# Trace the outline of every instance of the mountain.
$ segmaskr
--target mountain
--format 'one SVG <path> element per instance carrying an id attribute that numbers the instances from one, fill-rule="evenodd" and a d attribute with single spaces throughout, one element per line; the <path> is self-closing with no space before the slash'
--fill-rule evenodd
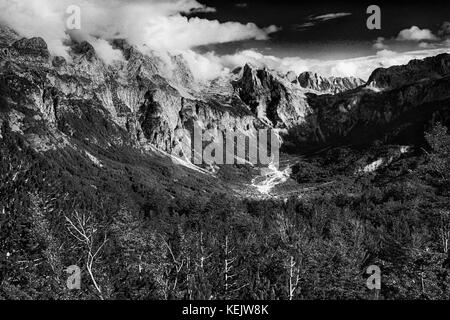
<path id="1" fill-rule="evenodd" d="M 144 53 L 124 40 L 113 40 L 112 45 L 123 53 L 125 59 L 107 66 L 97 55 L 94 48 L 87 42 L 70 44 L 70 62 L 63 58 L 51 56 L 42 38 L 22 39 L 11 29 L 3 28 L 1 33 L 2 45 L 0 66 L 1 120 L 7 120 L 14 131 L 22 135 L 34 150 L 42 151 L 72 148 L 81 143 L 104 150 L 114 146 L 126 146 L 138 152 L 157 152 L 171 159 L 171 152 L 182 158 L 177 161 L 191 168 L 191 156 L 185 149 L 192 149 L 192 139 L 195 126 L 213 133 L 216 141 L 220 132 L 232 132 L 251 137 L 259 129 L 272 129 L 277 131 L 287 151 L 303 153 L 339 145 L 363 145 L 378 140 L 407 144 L 423 143 L 423 130 L 438 120 L 447 121 L 449 56 L 445 54 L 419 61 L 411 61 L 408 65 L 374 70 L 367 83 L 355 78 L 324 77 L 307 71 L 297 76 L 292 72 L 284 76 L 270 70 L 257 68 L 249 64 L 237 69 L 228 77 L 223 77 L 207 83 L 195 80 L 182 55 L 163 54 L 149 50 Z"/>
<path id="2" fill-rule="evenodd" d="M 420 60 L 411 60 L 408 64 L 401 66 L 394 66 L 390 68 L 380 68 L 375 70 L 369 78 L 367 86 L 384 90 L 389 89 L 393 89 L 417 82 L 437 80 L 449 75 L 450 69 L 448 54 L 442 54 L 435 57 L 431 57 Z"/>
<path id="3" fill-rule="evenodd" d="M 207 119 L 208 123 L 225 117 L 228 100 L 214 108 L 209 108 L 204 98 L 197 98 L 201 93 L 184 87 L 192 81 L 192 75 L 187 67 L 175 56 L 170 58 L 179 66 L 174 76 L 161 58 L 155 54 L 145 55 L 123 42 L 117 41 L 115 45 L 122 48 L 128 60 L 107 66 L 97 55 L 93 47 L 86 42 L 72 44 L 71 61 L 50 54 L 43 38 L 20 39 L 7 28 L 2 34 L 6 44 L 0 49 L 0 122 L 7 123 L 13 133 L 21 137 L 26 145 L 64 171 L 82 175 L 76 179 L 97 179 L 85 175 L 80 167 L 89 166 L 107 176 L 121 175 L 131 179 L 147 179 L 141 182 L 147 187 L 158 187 L 166 191 L 167 198 L 176 194 L 205 193 L 205 190 L 224 190 L 222 185 L 214 178 L 193 165 L 171 157 L 170 153 L 175 138 L 173 133 L 176 128 L 189 122 L 194 112 L 198 120 Z M 248 121 L 245 115 L 229 119 L 230 125 L 246 125 Z M 133 167 L 132 172 L 123 171 L 128 166 Z M 145 168 L 145 175 L 137 174 Z"/>
<path id="4" fill-rule="evenodd" d="M 309 96 L 313 93 L 342 92 L 360 87 L 361 80 L 350 78 L 326 78 L 308 73 L 301 74 L 296 83 L 267 69 L 257 69 L 247 64 L 232 77 L 220 79 L 206 84 L 195 80 L 182 56 L 171 56 L 163 57 L 157 52 L 149 51 L 144 54 L 123 40 L 115 40 L 112 46 L 122 51 L 125 60 L 107 66 L 97 55 L 93 47 L 87 42 L 71 44 L 70 63 L 62 57 L 50 57 L 45 41 L 40 38 L 21 39 L 9 29 L 3 29 L 2 34 L 3 43 L 1 67 L 3 100 L 7 102 L 4 107 L 12 110 L 4 116 L 15 114 L 8 120 L 15 129 L 22 132 L 26 121 L 26 137 L 32 136 L 31 143 L 37 150 L 53 137 L 34 133 L 34 127 L 42 127 L 44 121 L 55 137 L 76 138 L 103 147 L 112 144 L 128 143 L 139 149 L 155 148 L 169 153 L 182 143 L 176 132 L 185 130 L 192 136 L 194 122 L 204 130 L 233 131 L 249 135 L 259 128 L 270 128 L 285 131 L 305 123 L 307 117 L 313 113 Z M 94 113 L 108 126 L 96 129 L 97 124 L 92 123 L 87 126 L 87 119 L 92 119 Z M 49 144 L 58 145 L 54 140 Z"/>
<path id="5" fill-rule="evenodd" d="M 306 103 L 305 91 L 301 89 L 266 69 L 257 69 L 246 63 L 239 78 L 233 84 L 235 91 L 243 102 L 247 105 L 254 116 L 270 127 L 281 128 L 288 128 L 303 121 L 303 118 L 308 111 L 308 106 Z"/>
<path id="6" fill-rule="evenodd" d="M 69 43 L 68 57 L 52 56 L 43 38 L 24 39 L 9 28 L 1 27 L 0 38 L 0 299 L 337 299 L 372 299 L 360 274 L 369 265 L 383 265 L 383 299 L 448 297 L 448 268 L 442 247 L 449 196 L 448 134 L 442 125 L 428 131 L 438 121 L 449 125 L 449 55 L 442 55 L 396 67 L 375 70 L 366 84 L 355 78 L 326 77 L 311 73 L 281 75 L 275 71 L 246 64 L 228 75 L 206 83 L 195 79 L 183 56 L 148 50 L 144 52 L 122 40 L 110 41 L 114 48 L 122 51 L 125 60 L 106 65 L 89 42 Z M 228 166 L 194 165 L 184 151 L 191 148 L 195 126 L 211 133 L 212 141 L 228 130 L 249 138 L 259 129 L 275 130 L 285 149 L 278 168 L 239 164 Z M 81 290 L 67 288 L 67 268 L 82 270 Z M 300 285 L 295 291 L 291 287 L 295 277 Z M 427 282 L 416 278 L 419 273 Z"/>
<path id="7" fill-rule="evenodd" d="M 306 118 L 306 122 L 291 130 L 287 140 L 296 140 L 299 149 L 318 148 L 335 145 L 364 145 L 377 140 L 407 144 L 419 145 L 424 143 L 423 134 L 432 124 L 438 121 L 448 124 L 450 119 L 448 115 L 450 104 L 450 93 L 448 89 L 450 84 L 450 54 L 442 54 L 437 56 L 419 60 L 414 60 L 404 66 L 397 66 L 386 69 L 376 69 L 370 77 L 368 83 L 355 89 L 331 95 L 307 94 L 307 101 L 312 111 Z"/>
<path id="8" fill-rule="evenodd" d="M 309 89 L 314 90 L 320 93 L 325 93 L 334 94 L 351 90 L 364 85 L 364 81 L 361 79 L 353 77 L 348 77 L 344 78 L 340 77 L 334 77 L 326 78 L 316 73 L 309 72 L 305 72 L 298 75 L 297 81 L 301 87 Z"/>

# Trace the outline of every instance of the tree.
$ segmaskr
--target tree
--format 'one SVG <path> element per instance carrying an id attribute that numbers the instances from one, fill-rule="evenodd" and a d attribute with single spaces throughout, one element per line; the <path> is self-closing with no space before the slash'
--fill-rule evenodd
<path id="1" fill-rule="evenodd" d="M 450 225 L 450 212 L 447 210 L 439 210 L 439 217 L 438 232 L 444 254 L 449 252 Z"/>
<path id="2" fill-rule="evenodd" d="M 69 232 L 82 246 L 86 254 L 86 268 L 89 274 L 93 284 L 99 295 L 100 299 L 103 299 L 102 291 L 94 275 L 93 268 L 95 262 L 107 242 L 106 232 L 99 243 L 98 235 L 99 229 L 95 224 L 91 217 L 86 214 L 75 210 L 71 217 L 66 215 L 65 219 L 67 223 L 67 228 Z"/>
<path id="3" fill-rule="evenodd" d="M 450 136 L 447 128 L 439 123 L 437 123 L 432 129 L 432 130 L 426 133 L 425 136 L 426 140 L 431 148 L 432 152 L 427 153 L 429 162 L 428 165 L 428 169 L 438 174 L 444 181 L 448 181 L 450 177 Z"/>

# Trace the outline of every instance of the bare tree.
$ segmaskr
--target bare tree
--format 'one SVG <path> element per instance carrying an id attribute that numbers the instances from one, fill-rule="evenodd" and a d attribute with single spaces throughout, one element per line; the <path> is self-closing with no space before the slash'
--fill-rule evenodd
<path id="1" fill-rule="evenodd" d="M 78 211 L 74 211 L 72 218 L 65 216 L 68 227 L 70 234 L 81 243 L 86 251 L 86 268 L 89 274 L 94 286 L 98 293 L 101 300 L 103 300 L 102 292 L 96 280 L 93 272 L 93 268 L 94 264 L 100 253 L 107 241 L 106 232 L 101 243 L 96 243 L 96 236 L 99 230 L 95 226 L 90 217 L 83 213 L 79 213 Z"/>
<path id="2" fill-rule="evenodd" d="M 248 283 L 239 286 L 236 271 L 233 271 L 235 266 L 234 265 L 237 259 L 233 254 L 236 248 L 230 246 L 229 239 L 228 235 L 225 236 L 224 257 L 224 282 L 225 296 L 229 296 L 229 295 L 238 291 L 242 289 L 248 285 Z"/>
<path id="3" fill-rule="evenodd" d="M 161 236 L 162 241 L 164 245 L 168 250 L 170 254 L 175 272 L 175 277 L 174 282 L 172 286 L 172 291 L 175 291 L 177 287 L 178 283 L 178 279 L 181 272 L 185 264 L 185 259 L 183 259 L 181 254 L 177 257 L 176 258 L 171 247 L 167 241 Z M 166 273 L 167 278 L 166 285 L 168 288 L 169 284 L 169 275 L 170 274 Z"/>
<path id="4" fill-rule="evenodd" d="M 203 232 L 201 231 L 199 235 L 196 233 L 192 233 L 190 238 L 191 242 L 195 242 L 196 246 L 193 250 L 188 253 L 186 265 L 188 293 L 189 299 L 192 300 L 194 295 L 194 290 L 198 281 L 202 281 L 206 279 L 205 273 L 207 266 L 207 261 L 213 256 L 213 252 L 208 254 L 205 245 Z M 204 298 L 210 298 L 205 296 L 204 296 Z"/>
<path id="5" fill-rule="evenodd" d="M 204 270 L 205 261 L 211 258 L 212 254 L 211 252 L 208 256 L 206 253 L 205 247 L 204 245 L 203 232 L 200 232 L 199 246 L 200 248 L 200 258 L 199 256 L 200 263 L 198 264 L 202 271 Z"/>
<path id="6" fill-rule="evenodd" d="M 287 261 L 285 265 L 288 274 L 287 285 L 287 291 L 289 300 L 293 300 L 297 289 L 299 285 L 301 272 L 300 266 L 303 262 L 304 251 L 307 251 L 306 247 L 308 242 L 305 236 L 306 232 L 298 232 L 291 220 L 287 217 L 280 214 L 277 217 L 277 223 L 283 241 L 287 247 Z"/>
<path id="7" fill-rule="evenodd" d="M 229 248 L 228 235 L 226 235 L 225 238 L 225 244 L 224 251 L 225 255 L 224 264 L 224 272 L 225 284 L 224 282 L 225 290 L 225 294 L 227 294 L 229 289 L 233 286 L 235 285 L 235 281 L 231 280 L 237 275 L 231 273 L 231 271 L 233 267 L 233 263 L 235 262 L 236 258 L 231 256 L 234 250 L 234 248 Z"/>
<path id="8" fill-rule="evenodd" d="M 448 253 L 449 249 L 450 228 L 450 212 L 446 210 L 442 210 L 439 212 L 440 224 L 439 229 L 438 231 L 443 249 L 444 253 Z"/>
<path id="9" fill-rule="evenodd" d="M 299 281 L 300 271 L 298 267 L 296 267 L 297 263 L 292 255 L 291 254 L 288 266 L 289 272 L 289 289 L 288 287 L 289 293 L 289 300 L 293 300 L 295 291 L 297 289 Z"/>

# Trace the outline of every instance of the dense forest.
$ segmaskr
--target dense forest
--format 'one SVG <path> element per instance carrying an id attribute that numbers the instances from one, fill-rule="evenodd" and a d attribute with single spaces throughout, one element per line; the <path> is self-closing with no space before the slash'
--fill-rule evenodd
<path id="1" fill-rule="evenodd" d="M 315 299 L 373 299 L 375 294 L 366 287 L 366 269 L 370 264 L 379 266 L 382 273 L 382 287 L 379 299 L 450 299 L 450 253 L 449 248 L 450 226 L 450 136 L 444 126 L 438 124 L 424 136 L 429 144 L 398 157 L 375 173 L 354 174 L 354 162 L 364 154 L 370 159 L 370 150 L 390 149 L 375 144 L 366 150 L 335 148 L 318 155 L 300 160 L 291 176 L 309 191 L 288 198 L 258 199 L 244 199 L 212 188 L 210 193 L 195 191 L 174 197 L 169 190 L 156 183 L 157 179 L 145 179 L 142 167 L 135 162 L 130 150 L 110 150 L 110 156 L 121 157 L 121 167 L 110 165 L 100 169 L 71 149 L 38 153 L 29 149 L 20 136 L 12 132 L 6 120 L 2 125 L 0 150 L 0 299 Z M 69 276 L 65 269 L 73 265 L 81 267 L 81 290 L 69 290 L 65 284 Z M 159 174 L 169 176 L 170 172 L 153 168 Z"/>

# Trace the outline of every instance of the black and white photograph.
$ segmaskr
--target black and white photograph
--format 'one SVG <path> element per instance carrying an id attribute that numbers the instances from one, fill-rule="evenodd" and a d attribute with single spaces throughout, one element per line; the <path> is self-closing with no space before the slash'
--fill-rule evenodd
<path id="1" fill-rule="evenodd" d="M 95 301 L 170 301 L 180 303 L 172 309 L 177 318 L 251 316 L 257 319 L 270 314 L 270 301 L 283 301 L 289 306 L 303 301 L 450 300 L 450 1 L 393 2 L 251 0 L 0 0 L 0 300 Z M 213 302 L 235 301 L 221 308 Z"/>

